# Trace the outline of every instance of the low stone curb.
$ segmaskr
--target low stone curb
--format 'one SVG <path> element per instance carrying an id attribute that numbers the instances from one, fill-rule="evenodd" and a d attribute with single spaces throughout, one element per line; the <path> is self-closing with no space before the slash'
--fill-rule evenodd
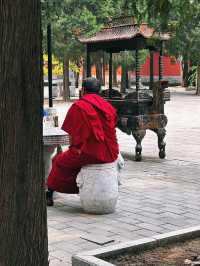
<path id="1" fill-rule="evenodd" d="M 115 265 L 101 259 L 103 258 L 118 254 L 121 254 L 126 252 L 135 251 L 141 250 L 142 251 L 152 248 L 154 248 L 179 241 L 181 241 L 200 236 L 200 226 L 196 226 L 194 227 L 190 227 L 185 229 L 173 231 L 169 233 L 167 233 L 156 235 L 150 238 L 145 238 L 134 241 L 131 241 L 123 243 L 117 244 L 103 248 L 96 249 L 91 251 L 85 252 L 72 256 L 72 265 L 75 266 L 111 266 Z"/>

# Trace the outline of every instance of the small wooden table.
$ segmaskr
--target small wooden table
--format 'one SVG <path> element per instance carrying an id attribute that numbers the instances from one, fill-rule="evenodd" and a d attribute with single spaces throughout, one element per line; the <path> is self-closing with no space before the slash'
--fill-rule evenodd
<path id="1" fill-rule="evenodd" d="M 43 135 L 44 153 L 43 151 L 45 170 L 45 180 L 46 180 L 48 176 L 52 166 L 51 159 L 53 154 L 55 153 L 55 149 L 61 146 L 62 145 L 69 145 L 69 137 L 67 133 L 61 129 L 57 127 L 50 127 L 48 128 L 43 128 Z"/>

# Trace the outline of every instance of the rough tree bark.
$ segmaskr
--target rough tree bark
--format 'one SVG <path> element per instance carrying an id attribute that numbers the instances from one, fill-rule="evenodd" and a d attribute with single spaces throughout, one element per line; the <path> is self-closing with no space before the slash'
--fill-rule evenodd
<path id="1" fill-rule="evenodd" d="M 182 64 L 183 66 L 182 65 L 183 69 L 183 87 L 188 87 L 189 84 L 188 83 L 189 69 L 189 64 L 188 60 L 184 60 Z"/>
<path id="2" fill-rule="evenodd" d="M 200 65 L 197 65 L 197 71 L 196 86 L 196 95 L 200 96 Z"/>
<path id="3" fill-rule="evenodd" d="M 75 72 L 75 88 L 79 88 L 79 82 L 80 76 L 80 72 L 79 72 L 83 64 L 83 61 L 81 60 L 77 60 L 76 63 L 76 65 L 79 70 L 78 72 Z"/>
<path id="4" fill-rule="evenodd" d="M 75 75 L 75 88 L 78 88 L 79 86 L 79 74 L 80 76 L 79 72 L 76 72 Z"/>
<path id="5" fill-rule="evenodd" d="M 40 2 L 39 0 L 8 0 L 4 1 L 0 1 L 0 126 L 0 186 L 1 190 L 0 195 L 0 266 L 44 266 L 48 265 L 48 254 L 46 208 L 44 185 L 42 132 L 43 99 L 42 72 L 42 62 Z"/>
<path id="6" fill-rule="evenodd" d="M 69 60 L 68 56 L 64 56 L 63 69 L 63 100 L 66 101 L 70 99 L 70 95 L 69 80 Z"/>
<path id="7" fill-rule="evenodd" d="M 82 79 L 85 79 L 86 77 L 86 59 L 83 60 L 82 71 Z"/>

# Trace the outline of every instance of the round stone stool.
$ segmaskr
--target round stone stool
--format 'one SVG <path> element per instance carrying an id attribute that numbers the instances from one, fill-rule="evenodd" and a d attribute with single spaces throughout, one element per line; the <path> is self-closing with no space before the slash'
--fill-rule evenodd
<path id="1" fill-rule="evenodd" d="M 111 163 L 99 164 L 95 164 L 82 167 L 80 172 L 77 177 L 77 184 L 79 188 L 80 198 L 82 206 L 85 212 L 89 213 L 100 214 L 106 214 L 114 212 L 116 205 L 118 197 L 118 178 L 117 161 Z"/>

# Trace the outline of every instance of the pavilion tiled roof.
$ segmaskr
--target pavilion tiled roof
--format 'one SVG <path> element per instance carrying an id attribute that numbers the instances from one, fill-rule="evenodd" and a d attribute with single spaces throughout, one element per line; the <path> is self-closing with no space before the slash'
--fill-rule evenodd
<path id="1" fill-rule="evenodd" d="M 161 40 L 167 40 L 170 38 L 169 34 L 165 33 L 166 34 L 156 32 L 153 28 L 149 27 L 147 23 L 143 23 L 140 25 L 133 23 L 118 24 L 114 24 L 110 23 L 111 24 L 106 27 L 105 27 L 94 35 L 90 37 L 83 37 L 79 39 L 82 43 L 93 43 L 111 41 L 125 40 L 132 39 L 137 36 L 141 36 L 147 39 L 154 37 L 156 37 L 160 39 Z"/>

